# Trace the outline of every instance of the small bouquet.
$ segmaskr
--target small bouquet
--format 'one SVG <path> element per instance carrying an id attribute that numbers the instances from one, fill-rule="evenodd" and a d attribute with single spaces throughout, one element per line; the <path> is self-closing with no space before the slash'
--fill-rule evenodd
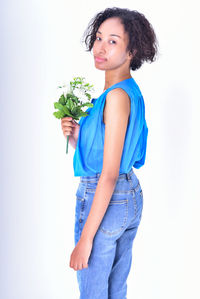
<path id="1" fill-rule="evenodd" d="M 78 119 L 83 116 L 84 117 L 88 115 L 88 113 L 83 111 L 81 108 L 85 106 L 89 107 L 93 107 L 93 104 L 90 102 L 91 98 L 90 91 L 93 90 L 93 85 L 84 82 L 85 77 L 74 77 L 72 82 L 71 80 L 70 83 L 70 88 L 66 91 L 65 89 L 66 85 L 60 86 L 58 86 L 58 88 L 62 88 L 63 92 L 58 101 L 59 102 L 54 102 L 54 108 L 59 110 L 53 113 L 53 114 L 56 118 L 60 119 L 67 116 L 71 117 L 76 120 L 80 120 Z M 66 153 L 68 153 L 68 149 L 69 135 L 67 137 Z"/>

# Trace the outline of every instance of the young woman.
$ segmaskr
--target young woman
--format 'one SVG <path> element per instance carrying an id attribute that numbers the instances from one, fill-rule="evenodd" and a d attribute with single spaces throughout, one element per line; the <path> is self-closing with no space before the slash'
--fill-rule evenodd
<path id="1" fill-rule="evenodd" d="M 70 258 L 70 267 L 77 271 L 77 276 L 80 292 L 80 299 L 126 299 L 127 285 L 126 281 L 131 267 L 133 242 L 141 220 L 143 205 L 143 195 L 140 183 L 132 168 L 140 168 L 145 162 L 148 130 L 145 118 L 145 106 L 143 97 L 137 84 L 130 74 L 130 70 L 139 69 L 144 61 L 154 62 L 157 51 L 157 41 L 154 30 L 144 15 L 136 11 L 114 7 L 106 9 L 95 16 L 86 31 L 85 42 L 89 51 L 93 50 L 95 68 L 105 71 L 105 83 L 103 93 L 96 99 L 92 99 L 94 106 L 86 110 L 89 115 L 80 119 L 79 124 L 73 121 L 70 117 L 66 117 L 61 120 L 62 131 L 65 136 L 69 135 L 69 144 L 75 148 L 73 163 L 75 176 L 80 176 L 80 182 L 76 194 L 75 222 L 74 233 L 75 247 Z"/>

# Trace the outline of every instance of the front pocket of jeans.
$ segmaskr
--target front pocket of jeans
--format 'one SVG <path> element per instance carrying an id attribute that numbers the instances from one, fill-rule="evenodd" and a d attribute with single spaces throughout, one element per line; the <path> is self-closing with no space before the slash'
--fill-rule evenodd
<path id="1" fill-rule="evenodd" d="M 123 229 L 127 222 L 128 214 L 128 198 L 121 199 L 119 195 L 114 197 L 112 196 L 106 211 L 99 227 L 99 230 L 105 234 L 109 235 L 113 235 L 117 234 Z"/>
<path id="2" fill-rule="evenodd" d="M 77 196 L 76 194 L 76 207 L 75 214 L 76 222 L 79 222 L 81 224 L 84 220 L 85 216 L 86 202 L 85 198 L 83 197 Z"/>

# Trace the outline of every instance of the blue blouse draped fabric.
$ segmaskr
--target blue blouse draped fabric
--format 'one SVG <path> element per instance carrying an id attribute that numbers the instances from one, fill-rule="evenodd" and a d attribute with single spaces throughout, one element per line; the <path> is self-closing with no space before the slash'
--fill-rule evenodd
<path id="1" fill-rule="evenodd" d="M 139 87 L 133 78 L 128 78 L 113 85 L 107 89 L 97 98 L 92 98 L 93 107 L 90 107 L 85 111 L 89 114 L 85 117 L 81 117 L 79 121 L 80 129 L 76 147 L 73 158 L 74 176 L 91 176 L 97 173 L 101 173 L 103 165 L 104 140 L 105 132 L 105 125 L 103 122 L 103 111 L 107 93 L 115 88 L 122 88 L 129 96 L 131 103 L 131 109 L 125 137 L 123 150 L 121 158 L 119 174 L 124 173 L 128 173 L 131 169 L 133 167 L 138 169 L 145 164 L 148 130 L 145 118 L 145 103 Z"/>

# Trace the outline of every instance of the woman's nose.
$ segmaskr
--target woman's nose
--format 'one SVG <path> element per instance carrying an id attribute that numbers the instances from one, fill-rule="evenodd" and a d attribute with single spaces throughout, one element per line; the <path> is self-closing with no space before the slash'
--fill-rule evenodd
<path id="1" fill-rule="evenodd" d="M 102 53 L 106 53 L 106 43 L 105 42 L 101 42 L 99 45 L 99 52 Z"/>

